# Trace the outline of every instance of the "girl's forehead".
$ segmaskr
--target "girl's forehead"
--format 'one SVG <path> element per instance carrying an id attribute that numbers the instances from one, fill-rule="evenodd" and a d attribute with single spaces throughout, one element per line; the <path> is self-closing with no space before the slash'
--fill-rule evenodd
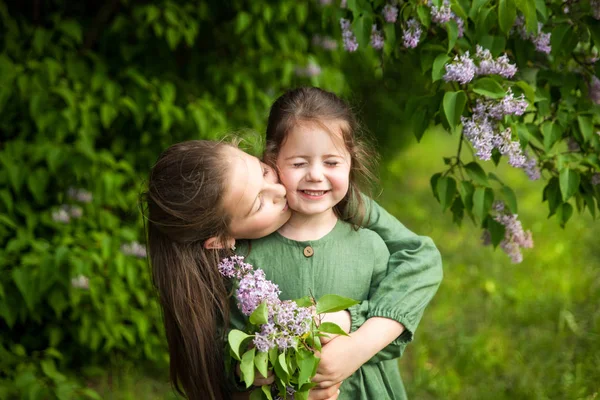
<path id="1" fill-rule="evenodd" d="M 328 121 L 301 121 L 294 126 L 288 133 L 280 148 L 280 152 L 292 152 L 301 151 L 305 149 L 312 149 L 317 150 L 325 147 L 334 150 L 338 153 L 343 154 L 349 153 L 345 145 L 344 136 L 344 132 L 347 125 L 346 121 L 336 120 L 330 120 Z"/>

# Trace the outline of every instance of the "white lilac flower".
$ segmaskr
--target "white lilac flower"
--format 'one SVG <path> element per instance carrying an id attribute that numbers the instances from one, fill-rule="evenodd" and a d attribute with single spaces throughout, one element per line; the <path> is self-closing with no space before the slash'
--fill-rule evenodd
<path id="1" fill-rule="evenodd" d="M 320 66 L 316 64 L 311 62 L 311 64 L 310 62 L 306 68 L 298 67 L 295 70 L 295 74 L 300 77 L 312 77 L 317 76 L 321 74 L 321 70 Z"/>
<path id="2" fill-rule="evenodd" d="M 384 46 L 384 40 L 383 36 L 379 30 L 377 29 L 377 25 L 373 23 L 372 27 L 370 39 L 370 44 L 374 49 L 379 50 L 383 48 Z"/>
<path id="3" fill-rule="evenodd" d="M 443 78 L 447 82 L 451 81 L 455 81 L 461 84 L 465 84 L 471 81 L 475 77 L 476 69 L 474 62 L 470 57 L 468 51 L 460 57 L 457 55 L 451 63 L 445 65 L 446 73 Z"/>
<path id="4" fill-rule="evenodd" d="M 398 8 L 394 5 L 390 4 L 386 4 L 383 9 L 382 13 L 385 21 L 388 23 L 394 23 L 397 21 L 398 13 Z"/>
<path id="5" fill-rule="evenodd" d="M 518 15 L 516 19 L 513 28 L 513 30 L 517 31 L 521 37 L 526 40 L 530 40 L 535 46 L 537 51 L 547 54 L 551 53 L 551 46 L 550 44 L 551 34 L 542 32 L 543 23 L 538 22 L 537 33 L 533 34 L 528 33 L 525 24 L 525 19 L 522 15 Z"/>
<path id="6" fill-rule="evenodd" d="M 600 0 L 591 0 L 590 2 L 590 6 L 592 10 L 592 15 L 596 20 L 600 20 Z"/>
<path id="7" fill-rule="evenodd" d="M 146 258 L 147 253 L 146 250 L 145 246 L 136 241 L 126 244 L 122 244 L 120 248 L 121 252 L 126 255 L 129 256 L 133 256 L 139 258 Z"/>
<path id="8" fill-rule="evenodd" d="M 69 223 L 71 219 L 71 216 L 69 215 L 68 208 L 67 208 L 63 205 L 62 207 L 57 210 L 53 212 L 52 212 L 51 216 L 53 220 L 53 221 L 65 224 Z"/>
<path id="9" fill-rule="evenodd" d="M 416 19 L 412 18 L 406 22 L 406 25 L 403 31 L 403 40 L 405 48 L 414 48 L 418 45 L 422 31 L 420 23 Z"/>
<path id="10" fill-rule="evenodd" d="M 476 49 L 475 59 L 478 63 L 476 74 L 479 75 L 489 75 L 496 74 L 507 78 L 511 78 L 517 73 L 517 68 L 515 64 L 510 64 L 509 60 L 506 54 L 503 55 L 494 60 L 489 50 L 477 44 Z"/>
<path id="11" fill-rule="evenodd" d="M 71 279 L 71 286 L 75 288 L 82 289 L 89 289 L 89 278 L 83 275 L 78 275 L 78 276 Z"/>
<path id="12" fill-rule="evenodd" d="M 342 35 L 344 48 L 349 52 L 355 52 L 358 48 L 358 43 L 356 38 L 354 34 L 352 33 L 351 28 L 350 21 L 341 17 L 340 21 L 340 25 L 342 29 Z"/>
<path id="13" fill-rule="evenodd" d="M 69 188 L 67 192 L 67 196 L 71 199 L 82 203 L 90 203 L 93 199 L 93 195 L 89 192 L 83 189 Z"/>

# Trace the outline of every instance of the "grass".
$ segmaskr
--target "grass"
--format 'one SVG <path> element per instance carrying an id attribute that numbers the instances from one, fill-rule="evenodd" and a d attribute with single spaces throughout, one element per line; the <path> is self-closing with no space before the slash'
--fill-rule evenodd
<path id="1" fill-rule="evenodd" d="M 433 132 L 427 134 L 420 145 L 411 145 L 394 159 L 387 162 L 382 178 L 384 189 L 380 202 L 412 230 L 433 238 L 443 256 L 445 276 L 438 293 L 428 308 L 412 343 L 399 361 L 409 398 L 421 400 L 436 399 L 600 399 L 600 250 L 597 246 L 600 226 L 587 215 L 575 215 L 563 231 L 554 218 L 547 220 L 547 205 L 541 203 L 542 182 L 529 182 L 522 171 L 502 165 L 496 172 L 514 188 L 519 199 L 519 215 L 525 228 L 533 231 L 535 247 L 524 252 L 524 262 L 513 265 L 503 251 L 481 246 L 481 231 L 466 219 L 461 228 L 452 223 L 450 213 L 443 213 L 431 193 L 428 179 L 433 173 L 443 171 L 442 157 L 455 155 L 455 138 Z M 164 375 L 148 375 L 136 369 L 130 368 L 113 372 L 120 377 L 110 382 L 106 380 L 95 385 L 104 398 L 116 400 L 174 398 Z M 495 169 L 490 161 L 486 167 Z"/>
<path id="2" fill-rule="evenodd" d="M 594 245 L 600 233 L 600 226 L 588 215 L 575 215 L 563 231 L 554 218 L 547 220 L 547 205 L 541 203 L 542 183 L 528 181 L 523 172 L 502 165 L 495 172 L 514 188 L 519 198 L 519 216 L 525 228 L 533 231 L 535 248 L 524 251 L 524 262 L 514 265 L 499 248 L 495 251 L 481 245 L 481 230 L 467 219 L 461 228 L 453 224 L 450 212 L 442 213 L 439 205 L 430 193 L 429 176 L 444 169 L 442 157 L 455 155 L 455 144 L 447 135 L 430 133 L 421 144 L 411 146 L 390 163 L 383 179 L 385 189 L 380 202 L 414 231 L 433 238 L 443 256 L 445 277 L 439 291 L 426 312 L 415 339 L 400 362 L 409 397 L 416 399 L 592 399 L 600 397 L 600 259 L 600 250 Z"/>

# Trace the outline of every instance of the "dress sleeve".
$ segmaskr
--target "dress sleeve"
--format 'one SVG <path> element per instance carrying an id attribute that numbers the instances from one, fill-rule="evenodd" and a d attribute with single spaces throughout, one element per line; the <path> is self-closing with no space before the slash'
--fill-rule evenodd
<path id="1" fill-rule="evenodd" d="M 425 309 L 440 285 L 443 275 L 441 257 L 439 252 L 430 238 L 416 235 L 408 229 L 373 200 L 365 197 L 369 217 L 365 227 L 377 233 L 384 241 L 390 253 L 386 274 L 368 300 L 362 302 L 349 309 L 352 321 L 351 332 L 359 328 L 370 317 L 383 317 L 392 319 L 397 321 L 405 327 L 405 331 L 388 346 L 374 357 L 370 362 L 399 357 L 402 353 L 407 343 L 411 341 Z"/>

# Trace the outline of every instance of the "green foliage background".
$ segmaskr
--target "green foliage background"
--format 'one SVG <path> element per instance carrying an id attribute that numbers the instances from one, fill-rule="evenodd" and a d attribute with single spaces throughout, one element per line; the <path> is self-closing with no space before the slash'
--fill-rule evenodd
<path id="1" fill-rule="evenodd" d="M 143 241 L 143 224 L 137 202 L 146 174 L 161 150 L 175 142 L 194 138 L 217 139 L 235 130 L 255 142 L 257 137 L 245 130 L 263 132 L 269 106 L 284 89 L 302 85 L 316 85 L 347 97 L 378 141 L 384 160 L 386 196 L 383 203 L 416 231 L 433 236 L 452 266 L 479 274 L 486 279 L 469 303 L 475 316 L 482 297 L 501 310 L 513 301 L 519 304 L 521 291 L 542 291 L 537 286 L 522 288 L 510 279 L 503 283 L 514 288 L 507 301 L 487 280 L 503 279 L 498 266 L 490 271 L 484 267 L 491 253 L 474 244 L 472 253 L 486 255 L 468 262 L 455 257 L 457 247 L 447 247 L 448 233 L 454 229 L 441 214 L 437 232 L 427 228 L 421 207 L 403 199 L 432 199 L 427 181 L 433 172 L 418 163 L 398 167 L 398 152 L 407 145 L 416 122 L 404 117 L 409 98 L 422 91 L 426 82 L 419 57 L 405 55 L 399 62 L 384 64 L 380 54 L 371 49 L 350 55 L 341 50 L 327 51 L 312 43 L 314 35 L 341 37 L 337 19 L 346 13 L 335 6 L 322 7 L 316 2 L 277 1 L 162 1 L 149 3 L 133 1 L 35 1 L 0 3 L 0 398 L 48 399 L 101 398 L 116 390 L 122 398 L 136 398 L 141 392 L 131 382 L 142 378 L 148 399 L 155 390 L 159 399 L 169 393 L 166 377 L 167 355 L 159 308 L 152 287 L 146 259 L 124 253 L 121 246 Z M 448 306 L 436 300 L 430 311 L 432 323 L 422 325 L 423 338 L 405 358 L 410 365 L 406 387 L 418 398 L 459 398 L 484 370 L 498 382 L 506 382 L 504 374 L 496 375 L 515 360 L 501 355 L 489 362 L 488 338 L 502 337 L 498 348 L 509 349 L 510 340 L 498 332 L 477 333 L 468 345 L 487 363 L 484 369 L 469 368 L 469 352 L 458 358 L 451 350 L 465 344 L 446 340 L 450 335 L 472 338 L 463 331 L 473 328 L 472 322 L 459 320 L 462 331 L 452 327 L 444 313 Z M 598 380 L 590 366 L 599 360 L 592 355 L 565 364 L 553 357 L 535 359 L 538 364 L 555 361 L 553 375 L 529 375 L 540 398 L 583 398 L 597 392 L 591 383 Z M 585 297 L 567 307 L 547 308 L 566 342 L 574 331 L 588 354 L 598 348 L 597 335 L 587 339 L 588 331 L 598 332 L 598 315 L 592 310 L 580 319 L 574 304 L 587 305 Z M 433 160 L 434 150 L 451 143 L 434 141 L 415 148 L 421 153 L 414 160 Z M 439 296 L 460 311 L 464 299 L 443 288 Z M 518 384 L 497 389 L 520 398 L 528 383 L 517 379 Z M 297 70 L 312 64 L 321 66 L 319 76 L 300 77 Z M 566 351 L 562 345 L 551 341 L 530 353 Z M 449 276 L 449 287 L 466 292 L 471 282 Z M 75 188 L 92 193 L 91 201 L 74 198 L 69 190 Z M 89 277 L 89 290 L 75 287 L 71 281 L 81 276 Z M 503 320 L 499 314 L 489 319 L 518 327 L 528 322 Z M 545 380 L 567 382 L 551 391 L 544 389 Z M 52 217 L 61 210 L 69 215 L 67 224 Z M 408 175 L 426 187 L 412 186 L 401 180 Z M 591 278 L 597 290 L 597 270 L 584 270 Z M 588 264 L 597 263 L 597 254 L 585 255 Z M 575 260 L 566 260 L 569 269 L 578 270 Z M 533 339 L 515 335 L 514 344 Z M 467 398 L 480 398 L 488 392 L 482 390 Z M 418 124 L 419 136 L 428 125 Z M 546 268 L 529 269 L 543 275 Z"/>

